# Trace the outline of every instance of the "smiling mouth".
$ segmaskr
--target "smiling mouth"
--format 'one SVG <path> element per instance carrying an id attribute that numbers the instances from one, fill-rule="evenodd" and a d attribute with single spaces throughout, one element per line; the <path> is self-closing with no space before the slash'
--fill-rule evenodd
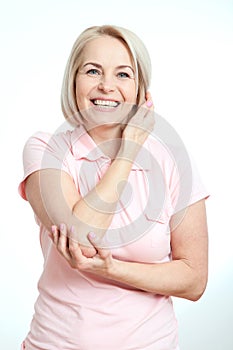
<path id="1" fill-rule="evenodd" d="M 116 108 L 120 103 L 120 102 L 109 100 L 93 99 L 90 101 L 96 106 L 103 108 Z"/>

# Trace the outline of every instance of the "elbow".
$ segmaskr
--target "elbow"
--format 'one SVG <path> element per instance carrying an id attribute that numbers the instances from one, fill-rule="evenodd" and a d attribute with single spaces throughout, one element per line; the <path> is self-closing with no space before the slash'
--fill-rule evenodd
<path id="1" fill-rule="evenodd" d="M 201 298 L 205 291 L 205 288 L 201 288 L 203 289 L 200 289 L 191 293 L 190 293 L 189 297 L 186 298 L 189 300 L 195 302 L 199 300 Z"/>
<path id="2" fill-rule="evenodd" d="M 207 283 L 207 277 L 203 277 L 201 278 L 195 279 L 189 289 L 189 291 L 184 298 L 194 302 L 198 301 L 202 296 L 204 293 L 206 289 Z"/>

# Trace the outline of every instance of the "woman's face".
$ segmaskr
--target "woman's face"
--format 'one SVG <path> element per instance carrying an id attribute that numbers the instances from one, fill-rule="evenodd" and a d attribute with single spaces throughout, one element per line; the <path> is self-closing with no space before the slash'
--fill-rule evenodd
<path id="1" fill-rule="evenodd" d="M 137 92 L 136 87 L 135 72 L 129 52 L 122 42 L 115 38 L 108 36 L 103 36 L 89 42 L 85 47 L 82 54 L 82 62 L 78 71 L 76 79 L 76 98 L 79 109 L 84 119 L 88 123 L 97 125 L 122 122 L 131 109 L 136 103 Z"/>

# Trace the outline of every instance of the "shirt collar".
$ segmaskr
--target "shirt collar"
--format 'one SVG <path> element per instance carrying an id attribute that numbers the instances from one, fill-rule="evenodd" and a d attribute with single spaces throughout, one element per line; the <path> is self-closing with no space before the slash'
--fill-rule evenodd
<path id="1" fill-rule="evenodd" d="M 112 160 L 107 156 L 105 155 L 87 132 L 84 127 L 81 125 L 73 130 L 71 137 L 71 142 L 72 146 L 73 154 L 76 160 L 85 159 L 89 161 L 97 161 L 101 160 L 106 162 L 110 162 Z M 151 170 L 151 158 L 150 153 L 147 148 L 147 141 L 145 143 L 139 152 L 132 167 L 132 170 Z"/>

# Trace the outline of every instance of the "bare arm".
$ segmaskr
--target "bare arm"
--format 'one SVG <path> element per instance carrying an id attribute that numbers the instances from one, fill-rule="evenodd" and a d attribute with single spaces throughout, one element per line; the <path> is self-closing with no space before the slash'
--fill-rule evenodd
<path id="1" fill-rule="evenodd" d="M 110 224 L 118 200 L 124 188 L 124 184 L 128 177 L 132 167 L 132 163 L 136 156 L 138 151 L 152 129 L 154 124 L 154 118 L 153 113 L 149 113 L 145 105 L 132 118 L 132 124 L 127 126 L 124 131 L 121 146 L 117 156 L 103 177 L 93 190 L 83 198 L 80 197 L 70 176 L 63 171 L 52 169 L 47 169 L 38 171 L 30 175 L 26 182 L 26 195 L 34 211 L 44 225 L 50 230 L 52 225 L 58 225 L 63 222 L 69 227 L 74 226 L 78 235 L 77 240 L 83 244 L 91 246 L 87 236 L 88 232 L 95 230 L 102 237 Z M 133 124 L 139 125 L 140 127 L 131 126 Z M 134 147 L 131 146 L 133 142 Z"/>
<path id="2" fill-rule="evenodd" d="M 81 234 L 79 238 L 83 236 L 81 242 L 90 245 L 90 242 L 85 238 L 88 232 L 95 230 L 101 237 L 111 222 L 112 216 L 119 196 L 124 187 L 123 184 L 127 179 L 133 163 L 122 158 L 116 158 L 104 176 L 94 189 L 83 198 L 81 198 L 72 179 L 66 172 L 55 169 L 48 169 L 37 171 L 30 175 L 26 182 L 26 196 L 36 214 L 50 232 L 52 225 L 58 225 L 62 222 L 66 223 L 68 227 L 75 226 L 77 234 Z M 117 186 L 117 184 L 122 184 L 122 186 Z"/>
<path id="3" fill-rule="evenodd" d="M 88 271 L 105 277 L 112 280 L 127 284 L 134 287 L 145 291 L 163 295 L 180 297 L 195 301 L 199 299 L 203 293 L 206 287 L 208 271 L 208 238 L 206 216 L 205 205 L 205 201 L 202 200 L 189 207 L 181 223 L 173 230 L 171 238 L 171 244 L 173 259 L 172 261 L 164 263 L 151 264 L 128 262 L 113 259 L 110 251 L 105 249 L 99 249 L 93 238 L 89 235 L 89 239 L 98 251 L 98 255 L 91 259 L 88 259 L 83 256 L 78 245 L 72 241 L 67 242 L 68 240 L 66 233 L 62 234 L 56 243 L 59 251 L 65 257 L 72 267 L 84 271 Z M 171 220 L 176 221 L 178 213 Z"/>
<path id="4" fill-rule="evenodd" d="M 151 292 L 164 295 L 170 295 L 189 299 L 194 301 L 200 298 L 206 287 L 208 271 L 208 240 L 206 216 L 205 205 L 205 201 L 202 200 L 189 207 L 182 222 L 175 228 L 171 234 L 172 262 L 157 264 L 146 264 L 117 261 L 115 261 L 110 271 L 109 276 L 115 280 L 123 282 L 135 287 Z M 173 220 L 177 219 L 174 216 Z"/>

